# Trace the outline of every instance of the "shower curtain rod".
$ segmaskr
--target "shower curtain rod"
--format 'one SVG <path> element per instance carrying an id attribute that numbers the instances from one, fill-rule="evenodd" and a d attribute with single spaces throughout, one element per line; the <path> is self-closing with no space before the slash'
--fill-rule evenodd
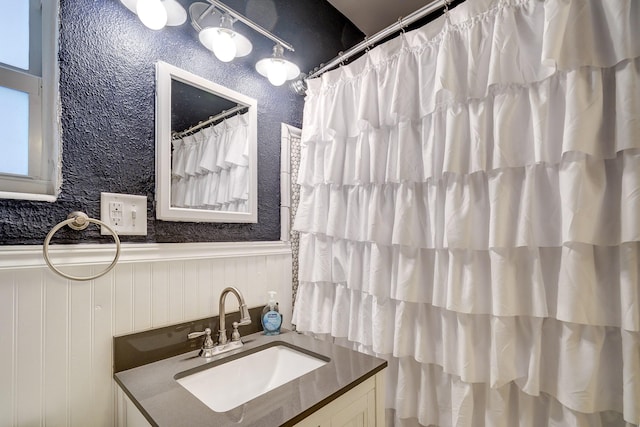
<path id="1" fill-rule="evenodd" d="M 443 7 L 448 6 L 452 0 L 435 0 L 405 17 L 399 18 L 397 22 L 383 29 L 370 37 L 366 37 L 363 41 L 347 50 L 330 61 L 317 70 L 310 74 L 307 78 L 314 78 L 333 68 L 354 55 L 368 48 L 383 39 L 401 30 L 405 27 Z"/>
<path id="2" fill-rule="evenodd" d="M 239 105 L 228 110 L 226 110 L 221 113 L 211 117 L 207 120 L 199 123 L 183 131 L 179 132 L 174 132 L 173 135 L 174 138 L 180 138 L 187 135 L 192 132 L 196 130 L 200 129 L 222 118 L 229 116 L 242 110 L 248 108 L 248 106 Z"/>

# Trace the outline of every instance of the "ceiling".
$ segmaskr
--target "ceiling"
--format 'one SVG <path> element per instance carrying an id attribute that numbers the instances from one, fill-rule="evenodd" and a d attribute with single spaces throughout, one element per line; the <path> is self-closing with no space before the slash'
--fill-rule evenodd
<path id="1" fill-rule="evenodd" d="M 394 1 L 384 0 L 327 0 L 331 4 L 351 21 L 367 36 L 371 36 L 388 26 L 398 21 L 399 18 L 407 16 L 416 10 L 432 2 L 434 0 L 398 0 Z"/>

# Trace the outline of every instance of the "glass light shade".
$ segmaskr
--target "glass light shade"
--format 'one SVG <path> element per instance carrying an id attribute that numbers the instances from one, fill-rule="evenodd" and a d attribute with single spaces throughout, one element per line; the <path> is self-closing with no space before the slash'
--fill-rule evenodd
<path id="1" fill-rule="evenodd" d="M 177 26 L 181 25 L 186 21 L 187 17 L 187 13 L 183 6 L 175 0 L 161 0 L 167 12 L 167 21 L 166 25 L 171 26 Z"/>
<path id="2" fill-rule="evenodd" d="M 293 79 L 299 76 L 300 72 L 299 68 L 294 64 L 284 59 L 279 51 L 279 53 L 271 57 L 260 60 L 256 64 L 256 70 L 262 75 L 268 78 L 271 83 L 275 86 L 281 86 L 285 81 Z"/>
<path id="3" fill-rule="evenodd" d="M 136 13 L 136 8 L 137 0 L 120 0 L 120 2 L 128 8 L 131 12 Z"/>
<path id="4" fill-rule="evenodd" d="M 218 29 L 214 33 L 212 40 L 212 49 L 215 55 L 220 61 L 225 62 L 229 62 L 233 60 L 236 56 L 237 51 L 233 36 L 230 32 L 223 29 Z"/>
<path id="5" fill-rule="evenodd" d="M 163 4 L 160 0 L 138 0 L 136 6 L 136 12 L 139 18 L 144 25 L 153 30 L 158 30 L 162 28 L 166 25 L 168 17 L 167 15 L 167 11 Z"/>
<path id="6" fill-rule="evenodd" d="M 232 18 L 225 14 L 221 19 L 212 14 L 208 15 L 204 13 L 207 9 L 207 5 L 200 6 L 197 2 L 189 6 L 189 13 L 193 16 L 205 16 L 198 21 L 191 20 L 194 27 L 198 32 L 198 38 L 203 45 L 214 53 L 219 60 L 223 61 L 229 54 L 221 56 L 220 49 L 232 49 L 229 47 L 224 47 L 230 43 L 227 35 L 231 38 L 231 42 L 235 45 L 235 58 L 248 55 L 254 47 L 249 40 L 249 39 L 234 30 Z M 226 35 L 221 35 L 221 33 L 226 33 Z M 234 58 L 232 58 L 224 62 L 227 62 Z M 222 43 L 222 46 L 217 46 Z"/>

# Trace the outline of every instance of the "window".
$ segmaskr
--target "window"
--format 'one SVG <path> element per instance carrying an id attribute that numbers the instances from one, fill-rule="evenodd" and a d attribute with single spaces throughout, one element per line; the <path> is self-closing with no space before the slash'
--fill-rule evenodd
<path id="1" fill-rule="evenodd" d="M 0 139 L 0 198 L 43 200 L 55 200 L 59 183 L 59 134 L 57 126 L 57 114 L 58 110 L 57 89 L 57 4 L 57 0 L 0 0 L 0 128 L 2 132 Z"/>

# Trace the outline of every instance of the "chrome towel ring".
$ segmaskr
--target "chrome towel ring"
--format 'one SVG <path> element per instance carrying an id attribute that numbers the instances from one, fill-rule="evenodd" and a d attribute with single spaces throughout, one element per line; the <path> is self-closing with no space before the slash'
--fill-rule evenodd
<path id="1" fill-rule="evenodd" d="M 82 281 L 86 281 L 95 279 L 104 275 L 112 269 L 116 265 L 120 255 L 121 244 L 118 235 L 110 226 L 99 220 L 90 218 L 83 212 L 75 211 L 69 214 L 66 220 L 62 221 L 52 228 L 45 238 L 43 246 L 43 255 L 47 264 L 54 272 L 63 277 L 71 280 Z M 48 251 L 50 240 L 57 231 L 66 225 L 75 230 L 85 230 L 91 222 L 92 223 L 105 227 L 113 236 L 116 246 L 116 253 L 114 258 L 110 265 L 103 271 L 92 276 L 80 277 L 82 276 L 74 276 L 64 273 L 54 266 L 50 260 Z"/>

